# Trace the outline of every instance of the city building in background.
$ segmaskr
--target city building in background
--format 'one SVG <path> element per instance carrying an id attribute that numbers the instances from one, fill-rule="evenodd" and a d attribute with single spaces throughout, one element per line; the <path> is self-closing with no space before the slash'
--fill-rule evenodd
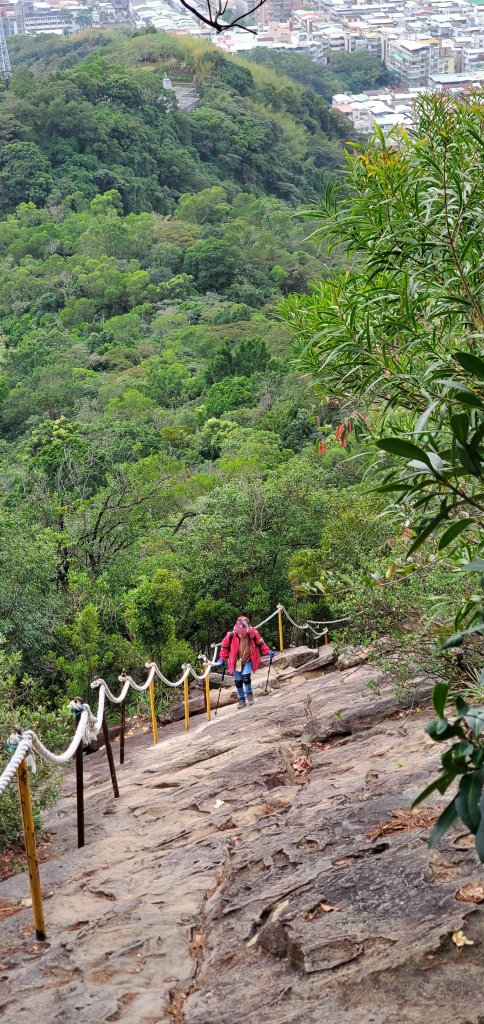
<path id="1" fill-rule="evenodd" d="M 175 34 L 191 34 L 209 39 L 227 52 L 236 54 L 258 47 L 305 54 L 318 64 L 329 66 L 339 54 L 367 54 L 381 61 L 391 73 L 395 87 L 394 100 L 388 93 L 334 98 L 334 105 L 353 120 L 359 130 L 372 130 L 363 126 L 379 123 L 385 129 L 393 123 L 404 123 L 409 112 L 406 108 L 417 90 L 425 88 L 456 93 L 484 85 L 484 3 L 460 0 L 312 0 L 310 6 L 302 8 L 296 0 L 267 0 L 250 20 L 250 33 L 240 27 L 218 34 L 192 15 L 178 0 L 67 0 L 0 0 L 0 74 L 7 78 L 11 70 L 7 47 L 10 36 L 45 34 L 70 35 L 92 27 L 130 26 L 137 29 L 149 27 Z M 186 109 L 197 102 L 194 94 L 180 91 L 193 88 L 193 82 L 175 83 L 180 104 Z M 228 0 L 226 19 L 243 16 L 249 6 L 249 0 Z"/>
<path id="2" fill-rule="evenodd" d="M 3 20 L 0 16 L 0 79 L 6 80 L 10 77 L 11 69 L 8 50 L 4 28 Z"/>

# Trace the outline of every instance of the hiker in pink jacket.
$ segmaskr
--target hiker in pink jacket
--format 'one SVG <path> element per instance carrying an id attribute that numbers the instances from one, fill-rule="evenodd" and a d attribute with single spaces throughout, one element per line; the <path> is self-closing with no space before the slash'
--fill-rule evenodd
<path id="1" fill-rule="evenodd" d="M 238 695 L 238 709 L 244 708 L 255 703 L 251 683 L 251 674 L 257 670 L 261 661 L 261 656 L 269 655 L 270 660 L 274 659 L 274 654 L 256 629 L 252 627 L 248 616 L 239 616 L 233 629 L 226 634 L 221 647 L 219 664 L 223 666 L 228 658 L 228 670 L 234 677 Z"/>

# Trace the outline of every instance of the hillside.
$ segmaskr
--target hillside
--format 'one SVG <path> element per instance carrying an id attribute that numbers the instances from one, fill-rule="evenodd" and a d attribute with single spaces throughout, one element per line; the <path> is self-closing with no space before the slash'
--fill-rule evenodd
<path id="1" fill-rule="evenodd" d="M 181 664 L 208 650 L 242 610 L 260 622 L 282 601 L 298 620 L 338 618 L 347 639 L 365 642 L 383 632 L 406 636 L 408 648 L 392 684 L 401 693 L 414 673 L 414 648 L 434 666 L 434 635 L 463 583 L 437 561 L 409 577 L 398 567 L 406 553 L 406 534 L 383 514 L 384 500 L 368 493 L 367 476 L 371 455 L 324 386 L 314 393 L 295 364 L 291 333 L 281 319 L 280 300 L 305 292 L 343 265 L 342 248 L 329 249 L 294 212 L 293 200 L 307 200 L 341 169 L 344 156 L 341 122 L 314 91 L 270 69 L 223 57 L 214 47 L 157 33 L 88 32 L 74 37 L 12 40 L 13 79 L 0 95 L 0 473 L 0 629 L 0 731 L 6 739 L 14 721 L 39 727 L 46 742 L 63 745 L 69 724 L 63 711 L 70 696 L 90 697 L 89 683 L 97 674 L 115 683 L 122 667 L 136 675 L 148 657 L 161 660 L 167 677 L 178 678 Z M 188 113 L 179 111 L 165 76 L 196 88 L 200 105 Z M 0 847 L 20 836 L 14 796 L 3 810 Z M 413 634 L 437 593 L 440 608 L 415 640 Z M 37 783 L 40 803 L 52 800 L 55 790 L 40 777 Z M 275 646 L 278 631 L 271 623 L 265 639 Z M 159 712 L 169 698 L 159 692 Z M 285 641 L 305 640 L 295 631 Z"/>
<path id="2" fill-rule="evenodd" d="M 480 1024 L 482 917 L 478 859 L 484 862 L 482 104 L 474 97 L 420 96 L 413 126 L 344 155 L 345 126 L 311 84 L 312 69 L 288 54 L 268 65 L 226 58 L 209 45 L 150 32 L 13 40 L 14 76 L 0 94 L 0 746 L 9 765 L 1 783 L 0 888 L 4 1019 L 130 1023 L 130 1024 Z M 179 719 L 193 666 L 243 611 L 274 650 L 281 643 L 274 608 L 284 604 L 284 654 L 275 656 L 272 692 L 267 693 L 267 667 L 254 674 L 255 708 L 225 691 L 218 715 L 200 722 L 204 699 L 193 681 L 190 708 L 198 717 L 187 736 Z M 144 697 L 131 678 L 127 762 L 120 769 L 120 799 L 112 799 L 107 782 L 101 730 L 110 749 L 101 690 L 96 730 L 88 713 L 69 698 L 95 703 L 91 681 L 101 677 L 118 692 L 121 670 L 139 680 L 154 659 L 168 678 L 155 688 L 160 744 L 145 747 Z M 37 771 L 31 773 L 35 829 L 44 832 L 42 868 L 49 941 L 33 943 L 15 782 L 16 757 L 24 810 L 28 744 L 39 752 Z M 86 850 L 75 851 L 74 779 L 68 768 L 63 779 L 30 733 L 16 747 L 12 728 L 28 726 L 57 752 L 68 747 L 76 713 L 77 771 L 86 766 Z M 331 619 L 331 643 L 314 652 L 320 625 Z M 430 694 L 436 716 L 422 742 Z M 111 727 L 116 724 L 115 698 L 109 694 Z M 175 697 L 168 683 L 186 674 Z"/>
<path id="3" fill-rule="evenodd" d="M 338 258 L 312 239 L 286 199 L 301 199 L 320 189 L 344 159 L 341 123 L 316 94 L 282 77 L 223 58 L 214 47 L 152 33 L 90 32 L 74 37 L 12 40 L 13 79 L 0 95 L 0 339 L 0 429 L 2 568 L 0 587 L 0 632 L 6 639 L 6 670 L 15 664 L 14 677 L 30 672 L 34 682 L 9 690 L 5 729 L 13 703 L 22 719 L 40 702 L 54 707 L 67 695 L 86 691 L 94 671 L 115 680 L 121 665 L 135 670 L 151 651 L 162 657 L 168 674 L 208 646 L 242 606 L 260 620 L 277 602 L 293 600 L 290 565 L 293 554 L 320 541 L 323 491 L 359 481 L 361 467 L 341 465 L 336 453 L 322 474 L 316 447 L 321 435 L 314 400 L 292 366 L 291 336 L 276 314 L 279 299 L 330 272 Z M 162 86 L 167 74 L 173 82 L 191 82 L 201 104 L 188 114 L 178 111 L 174 92 Z M 152 624 L 141 621 L 137 608 L 164 594 Z M 315 614 L 326 611 L 325 602 L 310 601 Z M 31 692 L 24 711 L 16 705 Z"/>
<path id="4" fill-rule="evenodd" d="M 286 79 L 266 76 L 263 70 L 224 57 L 216 48 L 188 38 L 179 39 L 162 33 L 134 35 L 121 32 L 87 32 L 73 38 L 12 39 L 13 78 L 7 90 L 0 94 L 0 146 L 6 145 L 0 159 L 0 212 L 10 213 L 19 202 L 30 201 L 42 206 L 72 201 L 72 195 L 89 199 L 114 187 L 121 193 L 125 213 L 152 209 L 164 214 L 173 212 L 181 193 L 227 183 L 294 202 L 321 194 L 331 175 L 343 162 L 342 140 L 347 137 L 347 123 L 311 90 Z M 164 86 L 165 77 L 193 85 L 199 93 L 200 106 L 189 114 L 178 111 L 175 94 Z"/>

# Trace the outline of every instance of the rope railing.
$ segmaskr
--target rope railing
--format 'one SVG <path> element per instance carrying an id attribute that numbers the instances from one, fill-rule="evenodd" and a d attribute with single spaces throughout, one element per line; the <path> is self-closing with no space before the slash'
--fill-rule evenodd
<path id="1" fill-rule="evenodd" d="M 278 604 L 276 610 L 255 626 L 257 631 L 277 616 L 279 621 L 279 628 L 280 650 L 283 651 L 282 615 L 284 615 L 293 627 L 299 631 L 304 632 L 310 632 L 314 639 L 320 639 L 324 637 L 326 644 L 328 635 L 328 626 L 350 621 L 348 617 L 331 620 L 307 620 L 303 623 L 297 623 L 292 617 L 283 604 Z M 216 657 L 216 652 L 220 649 L 223 640 L 211 645 L 213 652 L 213 660 L 215 663 Z M 316 626 L 325 626 L 323 630 L 319 631 L 314 628 Z"/>
<path id="2" fill-rule="evenodd" d="M 203 668 L 201 674 L 189 663 L 182 664 L 182 675 L 175 681 L 169 680 L 154 661 L 147 662 L 144 667 L 148 672 L 146 681 L 139 684 L 128 674 L 123 671 L 117 679 L 122 685 L 119 693 L 115 694 L 103 678 L 96 678 L 91 684 L 91 689 L 97 693 L 98 703 L 95 715 L 88 704 L 77 697 L 68 704 L 76 719 L 75 732 L 66 750 L 60 753 L 49 750 L 33 730 L 16 727 L 7 741 L 7 749 L 11 756 L 0 777 L 0 797 L 17 776 L 31 890 L 35 932 L 39 940 L 45 939 L 45 928 L 28 773 L 28 767 L 35 771 L 35 754 L 54 765 L 61 766 L 76 758 L 76 768 L 78 847 L 84 846 L 83 749 L 96 740 L 102 728 L 110 770 L 114 796 L 118 798 L 119 792 L 105 711 L 106 700 L 121 707 L 120 764 L 124 763 L 125 705 L 130 689 L 137 693 L 149 692 L 154 743 L 158 743 L 158 727 L 155 704 L 154 684 L 155 678 L 171 689 L 183 686 L 184 694 L 185 728 L 189 730 L 189 680 L 204 684 L 206 712 L 210 721 L 210 673 L 218 663 L 217 653 L 221 646 L 220 642 L 211 645 L 212 658 L 202 653 L 199 658 Z M 311 632 L 315 639 L 323 639 L 328 642 L 328 626 L 349 620 L 345 619 L 323 621 L 309 620 L 304 623 L 296 623 L 283 604 L 278 604 L 275 610 L 256 626 L 257 630 L 278 617 L 280 651 L 284 650 L 282 618 L 283 614 L 294 629 Z M 323 630 L 317 630 L 315 626 L 325 626 Z"/>

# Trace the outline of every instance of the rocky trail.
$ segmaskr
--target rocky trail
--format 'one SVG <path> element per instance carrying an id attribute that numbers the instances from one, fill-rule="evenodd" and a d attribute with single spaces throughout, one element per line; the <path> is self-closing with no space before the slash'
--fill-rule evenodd
<path id="1" fill-rule="evenodd" d="M 260 673 L 255 706 L 242 711 L 227 705 L 209 723 L 201 716 L 193 720 L 188 736 L 179 721 L 161 730 L 159 745 L 150 747 L 149 734 L 127 741 L 126 764 L 117 771 L 121 797 L 114 802 L 103 750 L 85 760 L 87 847 L 76 850 L 74 774 L 67 772 L 63 798 L 47 819 L 55 857 L 41 866 L 48 939 L 43 945 L 34 940 L 29 909 L 20 904 L 29 894 L 26 874 L 11 877 L 0 885 L 1 903 L 17 910 L 0 923 L 0 1020 L 17 1024 L 33 1020 L 53 1024 L 89 1024 L 119 1021 L 131 1024 L 379 1024 L 484 1024 L 484 915 L 476 900 L 484 899 L 483 872 L 463 827 L 450 831 L 436 852 L 427 848 L 428 830 L 443 804 L 437 798 L 410 812 L 411 801 L 436 772 L 440 750 L 425 741 L 423 731 L 431 712 L 416 701 L 407 714 L 386 685 L 374 665 L 360 665 L 343 671 L 310 666 L 295 673 L 287 662 L 278 689 L 263 697 L 266 669 Z M 451 937 L 459 929 L 475 944 L 458 949 Z M 418 700 L 424 700 L 432 687 L 423 680 Z"/>

